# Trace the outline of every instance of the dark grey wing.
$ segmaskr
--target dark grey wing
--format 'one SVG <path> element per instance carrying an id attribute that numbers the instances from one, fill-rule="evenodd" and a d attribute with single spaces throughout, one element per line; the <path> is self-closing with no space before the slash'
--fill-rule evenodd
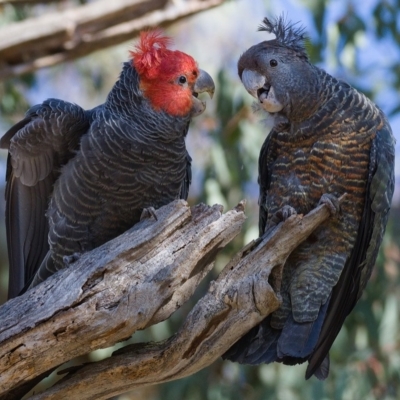
<path id="1" fill-rule="evenodd" d="M 186 167 L 186 172 L 184 180 L 182 183 L 182 185 L 180 193 L 180 198 L 186 200 L 187 200 L 189 193 L 189 188 L 192 181 L 192 176 L 191 163 L 192 159 L 189 154 L 190 153 L 186 153 L 187 164 Z"/>
<path id="2" fill-rule="evenodd" d="M 186 157 L 187 161 L 186 168 L 186 172 L 184 180 L 181 187 L 180 194 L 180 199 L 182 199 L 187 200 L 189 193 L 189 188 L 191 184 L 192 180 L 192 174 L 191 165 L 192 159 L 188 152 L 186 150 Z M 190 123 L 188 123 L 185 130 L 184 135 L 186 137 L 188 132 Z"/>
<path id="3" fill-rule="evenodd" d="M 9 265 L 9 298 L 16 297 L 34 275 L 48 251 L 48 227 L 45 215 L 54 183 L 60 173 L 60 169 L 74 154 L 79 147 L 80 138 L 87 130 L 90 124 L 90 113 L 76 105 L 59 100 L 51 99 L 33 107 L 26 113 L 26 117 L 10 129 L 0 140 L 0 147 L 9 150 L 6 179 L 6 223 Z"/>
<path id="4" fill-rule="evenodd" d="M 15 177 L 11 164 L 11 157 L 9 155 L 7 169 L 6 204 L 6 224 L 9 266 L 9 286 L 8 297 L 12 298 L 18 295 L 35 272 L 48 250 L 47 235 L 48 237 L 48 228 L 45 216 L 48 202 L 47 200 L 51 192 L 53 180 L 53 173 L 33 186 L 27 186 L 21 183 L 20 179 Z"/>
<path id="5" fill-rule="evenodd" d="M 268 211 L 266 208 L 266 202 L 267 192 L 269 188 L 271 179 L 271 171 L 272 165 L 276 158 L 276 153 L 274 149 L 274 139 L 279 131 L 273 129 L 269 134 L 265 140 L 261 149 L 259 159 L 259 174 L 258 178 L 259 190 L 259 235 L 262 236 L 265 232 L 266 225 L 268 217 Z"/>
<path id="6" fill-rule="evenodd" d="M 310 358 L 306 374 L 306 380 L 319 370 L 343 324 L 345 319 L 354 307 L 361 295 L 371 274 L 385 230 L 394 189 L 394 167 L 395 141 L 388 123 L 386 122 L 383 128 L 378 131 L 372 143 L 370 156 L 369 175 L 367 186 L 365 205 L 355 245 L 345 266 L 338 282 L 333 289 L 330 303 L 320 336 L 314 351 Z"/>

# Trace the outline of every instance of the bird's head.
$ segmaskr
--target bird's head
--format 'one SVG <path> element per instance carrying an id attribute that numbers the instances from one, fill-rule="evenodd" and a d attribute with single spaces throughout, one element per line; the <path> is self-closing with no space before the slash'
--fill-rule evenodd
<path id="1" fill-rule="evenodd" d="M 287 23 L 283 16 L 273 20 L 265 18 L 259 30 L 266 31 L 275 35 L 275 39 L 264 41 L 249 48 L 240 58 L 238 62 L 238 72 L 243 84 L 248 92 L 259 101 L 262 108 L 271 114 L 280 113 L 291 119 L 298 113 L 303 106 L 310 109 L 315 98 L 318 77 L 315 68 L 309 61 L 304 45 L 305 36 L 303 27 L 296 28 L 296 24 Z"/>
<path id="2" fill-rule="evenodd" d="M 199 115 L 205 110 L 206 104 L 197 97 L 199 93 L 206 92 L 212 97 L 215 87 L 213 80 L 209 74 L 198 68 L 196 61 L 190 56 L 178 50 L 173 51 L 168 48 L 171 42 L 170 38 L 164 35 L 160 30 L 141 32 L 139 42 L 131 53 L 132 63 L 140 78 L 140 88 L 154 109 L 164 111 L 174 116 Z"/>

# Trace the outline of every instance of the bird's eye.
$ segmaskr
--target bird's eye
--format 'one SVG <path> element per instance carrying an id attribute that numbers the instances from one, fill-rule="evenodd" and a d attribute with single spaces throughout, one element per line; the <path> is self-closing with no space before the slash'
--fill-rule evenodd
<path id="1" fill-rule="evenodd" d="M 187 82 L 187 80 L 185 76 L 180 76 L 179 79 L 179 83 L 183 84 Z"/>
<path id="2" fill-rule="evenodd" d="M 270 61 L 270 65 L 271 67 L 275 67 L 279 64 L 278 63 L 275 59 L 271 59 Z"/>

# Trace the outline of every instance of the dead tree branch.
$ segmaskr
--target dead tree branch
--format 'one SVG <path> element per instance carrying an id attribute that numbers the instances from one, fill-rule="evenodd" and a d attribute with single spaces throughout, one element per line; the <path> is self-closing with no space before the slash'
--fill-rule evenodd
<path id="1" fill-rule="evenodd" d="M 68 60 L 72 60 L 102 49 L 133 39 L 142 29 L 160 26 L 167 26 L 180 19 L 222 4 L 224 0 L 190 0 L 170 3 L 166 0 L 99 0 L 79 7 L 61 12 L 48 14 L 8 25 L 0 30 L 0 79 L 11 77 L 34 71 L 40 68 L 52 66 Z"/>
<path id="2" fill-rule="evenodd" d="M 229 349 L 236 341 L 278 307 L 279 302 L 270 283 L 277 285 L 281 274 L 281 268 L 292 251 L 316 229 L 330 215 L 327 206 L 322 205 L 305 216 L 300 215 L 292 216 L 272 230 L 260 243 L 256 242 L 247 246 L 231 260 L 215 282 L 211 283 L 208 293 L 198 302 L 187 318 L 179 332 L 165 342 L 152 344 L 135 344 L 121 349 L 112 357 L 97 363 L 88 364 L 77 372 L 68 376 L 43 393 L 33 396 L 32 400 L 52 400 L 78 396 L 81 393 L 85 393 L 85 399 L 105 399 L 141 386 L 150 385 L 177 379 L 190 375 L 209 365 Z"/>
<path id="3" fill-rule="evenodd" d="M 77 262 L 23 295 L 7 302 L 0 309 L 0 397 L 12 389 L 73 358 L 96 349 L 110 346 L 129 337 L 136 331 L 166 319 L 190 297 L 206 273 L 211 269 L 216 253 L 238 234 L 245 219 L 244 211 L 234 210 L 221 215 L 221 206 L 211 207 L 200 205 L 191 210 L 185 201 L 177 201 L 157 211 L 157 222 L 152 218 L 141 222 L 124 234 L 89 253 L 84 254 Z"/>
<path id="4" fill-rule="evenodd" d="M 95 349 L 109 346 L 128 337 L 136 330 L 145 328 L 166 318 L 191 296 L 198 283 L 210 269 L 216 253 L 238 233 L 245 219 L 242 206 L 221 215 L 220 207 L 196 206 L 191 213 L 185 201 L 178 201 L 157 211 L 158 220 L 145 220 L 120 237 L 81 257 L 79 261 L 19 298 L 13 299 L 0 308 L 0 319 L 5 322 L 0 330 L 0 399 L 6 399 L 9 391 L 38 375 L 76 356 Z M 88 399 L 105 399 L 141 386 L 154 384 L 185 377 L 209 365 L 230 348 L 237 340 L 279 306 L 279 301 L 273 289 L 279 289 L 281 268 L 292 251 L 317 227 L 330 216 L 326 205 L 322 205 L 305 216 L 295 215 L 271 230 L 265 237 L 247 246 L 233 258 L 188 316 L 181 329 L 166 342 L 151 344 L 138 344 L 121 349 L 108 359 L 78 368 L 48 390 L 31 397 L 36 400 L 73 398 Z"/>

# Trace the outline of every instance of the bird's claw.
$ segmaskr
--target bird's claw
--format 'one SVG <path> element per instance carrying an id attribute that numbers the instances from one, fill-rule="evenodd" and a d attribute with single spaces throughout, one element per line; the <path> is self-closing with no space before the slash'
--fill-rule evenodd
<path id="1" fill-rule="evenodd" d="M 152 217 L 157 221 L 158 219 L 156 215 L 156 209 L 155 211 L 154 207 L 147 207 L 149 208 L 144 208 L 142 212 L 140 217 L 140 221 L 151 218 Z"/>
<path id="2" fill-rule="evenodd" d="M 281 221 L 284 221 L 290 217 L 290 216 L 298 214 L 297 213 L 297 211 L 292 207 L 288 205 L 284 205 L 280 210 L 279 209 L 275 215 L 279 217 Z"/>
<path id="3" fill-rule="evenodd" d="M 78 260 L 81 256 L 81 253 L 76 252 L 71 255 L 65 256 L 63 258 L 64 265 L 67 267 Z"/>
<path id="4" fill-rule="evenodd" d="M 326 193 L 322 195 L 318 205 L 325 204 L 327 205 L 330 212 L 332 216 L 333 216 L 337 215 L 340 211 L 340 203 L 339 199 L 335 196 L 331 194 Z"/>
<path id="5" fill-rule="evenodd" d="M 297 213 L 297 211 L 292 207 L 288 205 L 285 205 L 280 209 L 276 212 L 274 214 L 271 218 L 267 225 L 267 229 L 265 231 L 270 228 L 275 226 L 282 222 L 286 221 L 290 216 L 298 214 Z"/>

